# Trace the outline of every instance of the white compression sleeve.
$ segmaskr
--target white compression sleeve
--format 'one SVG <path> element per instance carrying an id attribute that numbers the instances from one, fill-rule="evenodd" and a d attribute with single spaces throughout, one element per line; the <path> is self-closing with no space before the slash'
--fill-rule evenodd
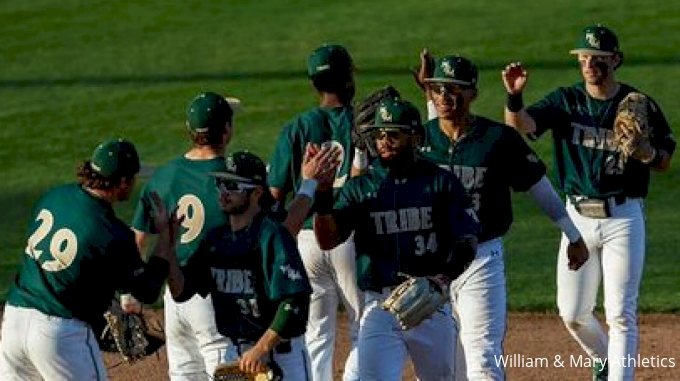
<path id="1" fill-rule="evenodd" d="M 436 107 L 433 100 L 428 100 L 427 103 L 428 121 L 437 118 L 438 116 L 437 112 Z"/>
<path id="2" fill-rule="evenodd" d="M 582 236 L 568 215 L 563 202 L 558 195 L 556 191 L 545 175 L 539 181 L 530 188 L 527 192 L 531 197 L 549 217 L 552 220 L 558 225 L 568 238 L 571 243 L 575 242 Z"/>

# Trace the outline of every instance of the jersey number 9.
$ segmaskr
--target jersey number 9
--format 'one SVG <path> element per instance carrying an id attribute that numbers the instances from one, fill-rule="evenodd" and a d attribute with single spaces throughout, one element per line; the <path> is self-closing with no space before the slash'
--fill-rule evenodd
<path id="1" fill-rule="evenodd" d="M 46 260 L 40 265 L 45 271 L 54 272 L 62 270 L 70 266 L 73 262 L 77 253 L 78 247 L 78 241 L 73 231 L 67 228 L 62 228 L 55 231 L 52 235 L 49 241 L 49 249 L 52 259 Z M 54 225 L 54 216 L 48 209 L 42 209 L 38 214 L 35 221 L 41 221 L 38 227 L 30 236 L 24 253 L 33 258 L 37 261 L 42 255 L 44 251 L 37 248 L 40 243 L 50 234 Z"/>
<path id="2" fill-rule="evenodd" d="M 184 217 L 182 224 L 183 228 L 187 229 L 181 236 L 180 240 L 183 245 L 191 242 L 198 237 L 203 229 L 205 221 L 205 212 L 204 205 L 198 197 L 192 194 L 187 194 L 179 198 L 177 214 L 178 218 Z"/>

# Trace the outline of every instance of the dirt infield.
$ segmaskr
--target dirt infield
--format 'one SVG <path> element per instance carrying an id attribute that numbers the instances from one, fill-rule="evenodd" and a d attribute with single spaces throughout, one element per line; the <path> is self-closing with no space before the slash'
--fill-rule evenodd
<path id="1" fill-rule="evenodd" d="M 571 359 L 577 360 L 583 353 L 577 345 L 570 337 L 557 317 L 553 315 L 521 313 L 509 315 L 509 327 L 505 344 L 506 355 L 516 355 L 512 358 L 523 359 L 522 363 L 507 367 L 507 380 L 589 380 L 590 368 L 571 363 Z M 680 380 L 680 315 L 643 315 L 640 319 L 640 359 L 654 360 L 654 366 L 638 366 L 635 380 Z M 118 362 L 116 358 L 107 354 L 106 361 L 112 381 L 127 381 L 138 380 L 159 381 L 168 380 L 166 366 L 165 353 L 156 358 L 150 358 L 138 364 L 113 366 Z M 336 369 L 339 369 L 346 356 L 348 345 L 347 336 L 341 334 L 340 341 L 337 346 Z M 412 370 L 408 368 L 404 380 L 414 380 Z M 347 322 L 343 318 L 340 332 L 345 332 Z M 667 367 L 657 365 L 663 358 Z M 559 359 L 564 365 L 560 367 L 554 361 Z M 340 372 L 336 370 L 336 380 L 340 380 Z M 675 364 L 674 368 L 670 366 L 671 358 Z M 532 366 L 531 361 L 538 365 Z"/>

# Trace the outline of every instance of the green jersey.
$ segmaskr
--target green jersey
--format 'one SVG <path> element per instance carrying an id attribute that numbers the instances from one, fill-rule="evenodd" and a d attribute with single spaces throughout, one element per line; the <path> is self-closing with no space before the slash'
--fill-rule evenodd
<path id="1" fill-rule="evenodd" d="M 134 281 L 145 266 L 138 253 L 133 233 L 128 226 L 116 217 L 110 204 L 91 195 L 76 183 L 55 188 L 45 194 L 34 206 L 28 232 L 29 236 L 20 271 L 8 293 L 7 300 L 10 305 L 36 309 L 47 315 L 65 318 L 77 318 L 93 325 L 103 321 L 102 315 L 109 306 L 116 291 L 128 291 L 146 303 L 154 302 L 160 292 L 165 276 L 161 274 L 153 280 L 153 284 L 142 284 Z"/>
<path id="2" fill-rule="evenodd" d="M 455 143 L 440 129 L 438 117 L 429 121 L 425 127 L 425 138 L 420 150 L 422 156 L 443 168 L 453 172 L 460 180 L 472 199 L 473 207 L 482 225 L 482 232 L 478 237 L 480 242 L 505 235 L 513 221 L 511 198 L 511 191 L 526 191 L 543 177 L 546 171 L 545 166 L 520 135 L 511 128 L 482 117 L 475 116 L 470 130 Z"/>
<path id="3" fill-rule="evenodd" d="M 227 216 L 219 207 L 218 192 L 213 179 L 208 173 L 222 171 L 226 168 L 224 158 L 220 157 L 208 160 L 190 160 L 182 156 L 175 159 L 157 170 L 142 191 L 134 216 L 132 226 L 136 230 L 148 233 L 155 234 L 152 215 L 153 203 L 149 193 L 153 191 L 158 193 L 169 210 L 174 210 L 177 206 L 178 216 L 184 216 L 177 254 L 180 266 L 184 266 L 188 260 L 195 252 L 208 231 L 227 222 Z"/>
<path id="4" fill-rule="evenodd" d="M 281 131 L 269 164 L 268 183 L 270 187 L 281 189 L 286 195 L 290 192 L 297 192 L 302 179 L 301 174 L 301 168 L 303 156 L 307 143 L 319 143 L 330 142 L 342 151 L 340 158 L 342 162 L 338 169 L 333 186 L 336 190 L 343 186 L 350 174 L 353 152 L 353 148 L 351 144 L 351 133 L 353 117 L 353 110 L 349 107 L 339 107 L 333 108 L 317 107 L 300 115 L 286 125 Z M 303 228 L 312 229 L 312 218 L 314 211 L 313 205 Z"/>
<path id="5" fill-rule="evenodd" d="M 404 273 L 414 276 L 436 275 L 442 272 L 442 267 L 457 259 L 449 247 L 456 237 L 478 234 L 479 227 L 468 196 L 458 179 L 449 172 L 425 160 L 418 160 L 404 177 L 396 177 L 380 164 L 378 159 L 367 174 L 350 179 L 340 191 L 334 207 L 334 213 L 340 224 L 353 230 L 357 257 L 357 268 L 358 286 L 363 290 L 381 291 L 382 288 L 397 285 L 403 280 L 398 273 Z"/>
<path id="6" fill-rule="evenodd" d="M 311 287 L 302 263 L 294 237 L 280 224 L 261 212 L 248 227 L 235 232 L 225 225 L 212 230 L 201 245 L 199 250 L 184 269 L 185 285 L 194 285 L 191 293 L 196 292 L 204 295 L 211 292 L 218 331 L 223 335 L 235 339 L 258 340 L 272 322 L 280 302 L 284 299 L 306 294 L 311 296 Z M 305 324 L 299 326 L 304 330 Z"/>
<path id="7" fill-rule="evenodd" d="M 624 161 L 614 142 L 613 124 L 619 103 L 629 92 L 638 90 L 622 83 L 617 95 L 608 100 L 599 100 L 588 95 L 583 82 L 569 87 L 560 87 L 535 104 L 527 108 L 527 112 L 534 118 L 537 128 L 531 139 L 535 139 L 551 128 L 555 149 L 555 169 L 562 190 L 569 195 L 579 195 L 596 198 L 605 198 L 617 195 L 624 195 L 630 197 L 643 197 L 647 196 L 650 173 L 649 166 L 637 160 L 632 159 Z M 651 99 L 649 120 L 652 131 L 652 145 L 672 153 L 676 146 L 669 126 L 659 106 Z"/>

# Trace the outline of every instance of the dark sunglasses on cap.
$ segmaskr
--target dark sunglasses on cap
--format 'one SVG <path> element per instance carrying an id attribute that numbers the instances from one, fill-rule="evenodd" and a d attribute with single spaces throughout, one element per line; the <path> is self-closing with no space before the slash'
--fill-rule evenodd
<path id="1" fill-rule="evenodd" d="M 394 141 L 399 140 L 402 135 L 400 134 L 404 134 L 408 135 L 410 131 L 406 129 L 389 129 L 379 128 L 371 131 L 371 137 L 376 140 L 384 138 Z"/>
<path id="2" fill-rule="evenodd" d="M 218 190 L 223 193 L 245 193 L 257 187 L 257 185 L 253 184 L 235 181 L 235 180 L 217 177 L 215 179 L 215 184 Z"/>

